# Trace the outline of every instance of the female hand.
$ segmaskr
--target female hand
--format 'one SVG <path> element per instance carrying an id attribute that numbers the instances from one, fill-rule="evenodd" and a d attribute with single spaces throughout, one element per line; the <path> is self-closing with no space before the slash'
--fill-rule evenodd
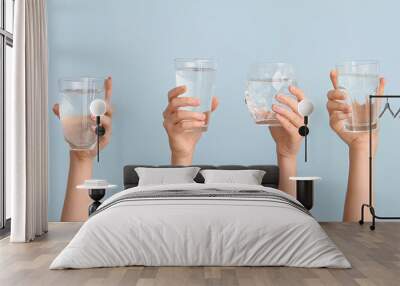
<path id="1" fill-rule="evenodd" d="M 334 89 L 329 91 L 327 95 L 328 99 L 327 105 L 327 109 L 329 113 L 330 126 L 349 147 L 353 150 L 360 150 L 367 151 L 369 147 L 369 132 L 349 132 L 344 129 L 344 124 L 347 119 L 351 118 L 352 108 L 350 105 L 344 102 L 346 99 L 346 94 L 337 88 L 338 87 L 337 80 L 337 73 L 334 69 L 330 74 L 330 76 Z M 377 95 L 382 95 L 384 92 L 385 82 L 383 77 L 381 76 L 377 92 Z M 362 113 L 360 111 L 365 110 L 364 114 L 369 114 L 369 107 L 366 105 L 360 105 L 356 107 L 358 108 L 358 113 Z M 377 134 L 374 130 L 373 135 L 376 139 Z M 374 144 L 375 147 L 378 144 Z M 373 154 L 375 150 L 374 148 Z"/>
<path id="2" fill-rule="evenodd" d="M 269 127 L 272 136 L 277 146 L 277 153 L 278 157 L 295 158 L 301 146 L 302 137 L 297 130 L 303 125 L 304 121 L 303 117 L 297 111 L 298 102 L 305 98 L 303 91 L 296 87 L 290 85 L 289 92 L 295 96 L 297 100 L 293 99 L 288 96 L 280 95 L 276 96 L 277 101 L 289 107 L 289 109 L 282 108 L 281 106 L 275 105 L 272 106 L 272 110 L 276 113 L 276 119 L 280 122 L 281 126 L 279 127 Z"/>
<path id="3" fill-rule="evenodd" d="M 192 131 L 193 128 L 199 128 L 204 126 L 206 122 L 206 115 L 201 112 L 196 112 L 181 110 L 180 108 L 189 106 L 193 107 L 201 105 L 199 99 L 187 97 L 178 97 L 186 91 L 186 86 L 180 86 L 170 90 L 168 93 L 168 104 L 163 114 L 164 119 L 163 124 L 168 136 L 170 149 L 171 149 L 171 164 L 176 165 L 188 165 L 192 164 L 192 159 L 195 147 L 203 132 L 199 130 L 197 131 Z M 216 97 L 213 97 L 211 111 L 214 111 L 218 105 L 218 101 Z"/>
<path id="4" fill-rule="evenodd" d="M 101 124 L 105 129 L 105 133 L 100 139 L 99 145 L 101 150 L 107 146 L 110 140 L 112 131 L 112 110 L 111 106 L 112 86 L 112 78 L 108 77 L 104 82 L 105 97 L 106 107 L 106 112 L 104 116 L 101 116 Z M 93 147 L 93 149 L 81 151 L 71 150 L 71 155 L 80 160 L 92 160 L 97 154 L 97 149 Z M 60 115 L 59 105 L 58 103 L 53 106 L 53 113 L 60 119 Z M 96 118 L 93 116 L 91 116 L 91 120 L 96 123 Z M 95 132 L 95 125 L 92 131 Z"/>

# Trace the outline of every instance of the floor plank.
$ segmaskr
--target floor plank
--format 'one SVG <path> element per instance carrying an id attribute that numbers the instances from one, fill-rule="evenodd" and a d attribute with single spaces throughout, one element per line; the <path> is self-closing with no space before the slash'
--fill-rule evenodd
<path id="1" fill-rule="evenodd" d="M 61 251 L 80 228 L 81 223 L 49 223 L 49 233 L 29 244 L 10 244 L 7 238 L 0 240 L 0 285 L 4 286 L 31 285 L 125 285 L 148 286 L 178 286 L 182 285 L 205 286 L 227 285 L 232 286 L 299 285 L 311 286 L 328 285 L 381 286 L 400 285 L 400 222 L 379 222 L 374 232 L 369 230 L 368 225 L 360 226 L 356 224 L 334 223 L 320 223 L 331 238 L 345 254 L 352 264 L 353 269 L 314 269 L 279 267 L 127 267 L 78 270 L 65 270 L 49 271 L 48 267 L 57 254 Z"/>

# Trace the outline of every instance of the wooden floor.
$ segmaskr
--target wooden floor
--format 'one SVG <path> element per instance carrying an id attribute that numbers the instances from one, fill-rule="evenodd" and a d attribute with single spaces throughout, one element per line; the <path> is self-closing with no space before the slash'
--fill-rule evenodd
<path id="1" fill-rule="evenodd" d="M 35 285 L 66 285 L 70 286 L 79 285 L 138 285 L 142 286 L 163 285 L 171 286 L 188 285 L 225 285 L 229 286 L 240 285 L 246 286 L 277 285 L 377 285 L 400 285 L 400 223 L 384 223 L 380 222 L 374 232 L 370 231 L 367 225 L 361 226 L 357 224 L 323 223 L 323 227 L 344 253 L 352 264 L 353 268 L 348 270 L 330 269 L 310 269 L 279 267 L 132 267 L 77 270 L 48 270 L 49 264 L 68 242 L 78 230 L 81 224 L 77 223 L 51 223 L 47 235 L 30 244 L 10 244 L 7 237 L 0 241 L 0 286 Z"/>

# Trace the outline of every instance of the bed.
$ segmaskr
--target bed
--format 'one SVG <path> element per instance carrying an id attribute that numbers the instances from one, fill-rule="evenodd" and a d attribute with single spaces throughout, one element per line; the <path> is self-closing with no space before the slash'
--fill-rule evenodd
<path id="1" fill-rule="evenodd" d="M 50 265 L 50 269 L 112 267 L 136 265 L 153 266 L 272 266 L 350 268 L 350 264 L 343 254 L 330 239 L 310 213 L 296 200 L 277 189 L 279 173 L 277 166 L 260 165 L 254 166 L 197 166 L 203 169 L 240 170 L 251 169 L 265 170 L 261 185 L 229 184 L 205 184 L 204 179 L 200 173 L 195 177 L 195 183 L 144 186 L 138 186 L 139 178 L 135 170 L 138 165 L 131 165 L 124 168 L 124 190 L 105 200 L 99 208 L 85 223 L 67 246 Z M 156 168 L 161 166 L 144 166 Z"/>

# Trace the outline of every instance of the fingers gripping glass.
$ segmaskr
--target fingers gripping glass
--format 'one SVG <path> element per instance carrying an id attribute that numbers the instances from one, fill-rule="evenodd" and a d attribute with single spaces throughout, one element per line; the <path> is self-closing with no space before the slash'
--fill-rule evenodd
<path id="1" fill-rule="evenodd" d="M 351 117 L 345 121 L 344 127 L 346 131 L 353 132 L 368 132 L 369 128 L 369 123 L 370 105 L 372 109 L 371 112 L 372 116 L 371 119 L 372 129 L 377 129 L 378 106 L 378 102 L 376 98 L 371 98 L 372 102 L 369 105 L 370 95 L 377 95 L 377 92 L 379 84 L 379 65 L 377 61 L 350 61 L 336 66 L 336 70 L 338 75 L 338 88 L 346 94 L 346 101 L 352 108 Z"/>
<path id="2" fill-rule="evenodd" d="M 96 127 L 96 123 L 91 117 L 90 104 L 96 99 L 104 99 L 104 79 L 92 78 L 77 78 L 73 79 L 59 79 L 59 91 L 62 98 L 60 106 L 60 118 L 62 125 L 65 140 L 72 150 L 88 150 L 93 148 L 96 146 L 97 136 L 95 132 Z"/>
<path id="3" fill-rule="evenodd" d="M 295 74 L 292 65 L 284 63 L 258 63 L 251 66 L 248 73 L 245 95 L 245 101 L 250 113 L 257 124 L 272 126 L 281 126 L 280 122 L 276 119 L 276 114 L 272 109 L 272 105 L 278 105 L 283 108 L 287 108 L 287 106 L 283 105 L 276 100 L 276 96 L 279 95 L 292 96 L 289 90 L 289 86 L 296 86 Z"/>
<path id="4" fill-rule="evenodd" d="M 205 124 L 201 127 L 186 131 L 206 131 L 208 128 L 211 113 L 212 99 L 215 90 L 216 70 L 216 63 L 211 59 L 201 59 L 197 58 L 191 59 L 175 59 L 176 86 L 186 86 L 186 92 L 179 97 L 187 97 L 199 99 L 201 105 L 192 107 L 193 106 L 182 107 L 179 109 L 196 112 L 202 112 L 206 115 Z"/>

